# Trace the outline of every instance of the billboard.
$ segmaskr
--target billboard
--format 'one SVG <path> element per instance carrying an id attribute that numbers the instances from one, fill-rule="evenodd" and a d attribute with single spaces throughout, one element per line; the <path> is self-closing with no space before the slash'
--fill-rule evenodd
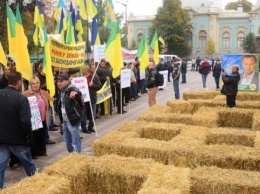
<path id="1" fill-rule="evenodd" d="M 227 54 L 222 56 L 222 69 L 223 69 L 228 73 L 226 74 L 231 74 L 231 67 L 235 65 L 239 67 L 240 81 L 239 80 L 238 90 L 243 91 L 258 91 L 259 87 L 259 55 L 257 54 L 239 54 L 233 55 Z"/>

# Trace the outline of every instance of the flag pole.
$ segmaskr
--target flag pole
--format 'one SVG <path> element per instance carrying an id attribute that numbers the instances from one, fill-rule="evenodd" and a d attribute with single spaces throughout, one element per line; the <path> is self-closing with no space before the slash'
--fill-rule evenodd
<path id="1" fill-rule="evenodd" d="M 96 68 L 95 69 L 95 70 L 91 79 L 91 83 L 92 82 L 97 71 L 97 70 L 99 67 L 102 59 L 101 58 Z"/>

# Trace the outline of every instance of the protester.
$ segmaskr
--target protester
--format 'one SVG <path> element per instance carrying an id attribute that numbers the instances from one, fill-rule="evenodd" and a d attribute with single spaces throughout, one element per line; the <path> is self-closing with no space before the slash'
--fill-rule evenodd
<path id="1" fill-rule="evenodd" d="M 95 72 L 95 68 L 94 64 L 87 66 L 83 66 L 82 69 L 82 73 L 83 75 L 87 80 L 89 90 L 90 100 L 92 101 L 85 102 L 85 107 L 83 111 L 82 110 L 82 115 L 81 126 L 82 130 L 84 133 L 88 133 L 95 132 L 94 127 L 94 120 L 96 112 L 97 92 L 97 91 L 101 89 L 102 86 L 98 76 L 93 74 Z M 87 127 L 86 119 L 87 120 L 89 120 L 88 125 Z M 91 103 L 91 108 L 90 106 Z M 92 112 L 91 110 L 92 108 Z M 93 113 L 93 117 L 92 115 Z"/>
<path id="2" fill-rule="evenodd" d="M 221 93 L 224 95 L 226 95 L 226 103 L 227 107 L 232 108 L 236 106 L 236 97 L 238 90 L 238 85 L 240 78 L 240 76 L 238 72 L 239 71 L 239 67 L 234 65 L 233 67 L 232 65 L 232 72 L 229 76 L 225 71 L 223 72 L 222 73 L 222 79 L 224 84 L 221 90 Z"/>
<path id="3" fill-rule="evenodd" d="M 32 159 L 29 146 L 31 146 L 33 142 L 32 136 L 31 117 L 31 113 L 29 103 L 27 98 L 23 95 L 20 92 L 23 83 L 22 80 L 22 76 L 20 72 L 9 73 L 8 82 L 8 86 L 4 89 L 0 90 L 0 148 L 0 153 L 1 157 L 0 164 L 0 189 L 4 188 L 3 187 L 4 181 L 4 175 L 7 164 L 11 153 L 15 155 L 20 161 L 28 176 L 30 176 L 34 174 L 36 170 L 34 163 Z"/>
<path id="4" fill-rule="evenodd" d="M 220 89 L 219 85 L 219 81 L 221 73 L 221 69 L 222 69 L 220 60 L 221 59 L 217 58 L 216 63 L 213 68 L 213 76 L 215 80 L 216 86 L 216 90 L 219 90 Z"/>
<path id="5" fill-rule="evenodd" d="M 196 59 L 197 58 L 192 58 L 192 66 L 191 71 L 195 71 Z"/>
<path id="6" fill-rule="evenodd" d="M 149 62 L 148 69 L 148 77 L 147 81 L 148 95 L 148 99 L 149 97 L 148 102 L 150 107 L 156 104 L 156 94 L 158 91 L 158 87 L 156 83 L 156 73 L 157 73 L 156 71 L 154 62 Z"/>
<path id="7" fill-rule="evenodd" d="M 196 70 L 197 72 L 200 65 L 201 61 L 201 60 L 199 56 L 198 56 L 196 60 Z"/>
<path id="8" fill-rule="evenodd" d="M 181 83 L 184 84 L 186 83 L 186 79 L 187 67 L 187 61 L 185 57 L 182 61 L 181 67 L 180 70 L 182 75 L 182 79 Z"/>
<path id="9" fill-rule="evenodd" d="M 3 70 L 4 71 L 3 75 L 0 80 L 0 89 L 4 89 L 5 88 L 8 86 L 8 77 L 10 73 L 10 67 L 8 66 L 4 67 Z"/>
<path id="10" fill-rule="evenodd" d="M 170 77 L 171 74 L 173 70 L 172 67 L 172 62 L 171 57 L 167 57 L 166 68 L 167 66 L 168 74 L 168 82 L 171 82 Z"/>
<path id="11" fill-rule="evenodd" d="M 173 82 L 173 86 L 175 94 L 175 99 L 179 99 L 180 97 L 179 86 L 180 70 L 180 66 L 179 61 L 178 59 L 174 59 L 173 64 L 173 71 L 172 76 Z"/>
<path id="12" fill-rule="evenodd" d="M 211 67 L 209 63 L 208 62 L 208 58 L 206 57 L 204 57 L 204 61 L 199 65 L 199 72 L 202 76 L 203 88 L 203 90 L 208 90 L 206 87 L 207 76 L 210 72 L 211 71 Z"/>
<path id="13" fill-rule="evenodd" d="M 248 85 L 255 84 L 255 86 L 258 86 L 259 80 L 259 74 L 255 72 L 255 68 L 257 64 L 257 59 L 255 55 L 244 55 L 242 58 L 243 74 L 240 75 L 240 80 L 239 84 L 244 85 Z"/>
<path id="14" fill-rule="evenodd" d="M 57 85 L 59 89 L 58 102 L 61 105 L 57 107 L 62 107 L 58 110 L 62 112 L 63 124 L 63 131 L 64 141 L 65 141 L 68 152 L 76 152 L 80 153 L 81 151 L 81 145 L 80 128 L 81 116 L 82 108 L 84 105 L 81 92 L 74 86 L 69 83 L 69 78 L 68 76 L 64 74 L 60 74 L 55 78 L 57 81 Z"/>

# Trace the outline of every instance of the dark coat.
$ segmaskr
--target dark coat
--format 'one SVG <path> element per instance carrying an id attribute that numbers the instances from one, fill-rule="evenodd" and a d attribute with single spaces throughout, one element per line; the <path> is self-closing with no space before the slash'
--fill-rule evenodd
<path id="1" fill-rule="evenodd" d="M 188 73 L 187 72 L 187 62 L 186 61 L 182 61 L 181 69 L 181 73 L 184 74 Z"/>
<path id="2" fill-rule="evenodd" d="M 29 103 L 27 98 L 14 88 L 8 86 L 4 89 L 0 90 L 0 144 L 17 145 L 21 145 L 25 146 L 27 142 L 27 137 L 32 138 L 31 115 Z"/>
<path id="3" fill-rule="evenodd" d="M 179 80 L 180 76 L 180 66 L 178 63 L 177 65 L 173 65 L 172 79 L 175 80 Z"/>
<path id="4" fill-rule="evenodd" d="M 215 65 L 213 68 L 213 77 L 218 78 L 220 77 L 221 72 L 222 68 L 220 63 L 219 65 Z"/>
<path id="5" fill-rule="evenodd" d="M 110 67 L 106 67 L 102 68 L 104 67 L 99 67 L 97 70 L 97 74 L 99 78 L 102 85 L 102 87 L 107 80 L 107 76 L 108 78 L 109 76 L 111 81 L 113 79 L 112 74 L 111 68 Z"/>
<path id="6" fill-rule="evenodd" d="M 102 87 L 99 77 L 96 75 L 95 75 L 92 82 L 93 82 L 93 83 L 92 87 L 89 86 L 89 93 L 91 101 L 91 104 L 96 104 L 97 100 L 97 91 L 101 89 Z M 92 79 L 93 75 L 91 75 L 90 80 Z M 88 81 L 88 85 L 89 84 L 89 80 L 86 81 Z"/>
<path id="7" fill-rule="evenodd" d="M 167 70 L 166 66 L 163 64 L 158 64 L 156 67 L 157 72 L 158 71 L 162 71 Z"/>
<path id="8" fill-rule="evenodd" d="M 204 62 L 201 63 L 199 67 L 199 72 L 204 75 L 208 75 L 210 73 L 211 69 L 211 67 L 209 63 L 204 61 Z"/>
<path id="9" fill-rule="evenodd" d="M 238 89 L 238 85 L 240 78 L 240 77 L 239 73 L 231 73 L 233 74 L 229 75 L 222 76 L 222 79 L 224 84 L 221 90 L 221 93 L 225 95 L 237 95 Z"/>
<path id="10" fill-rule="evenodd" d="M 0 89 L 3 89 L 7 87 L 8 85 L 8 80 L 5 75 L 3 75 L 0 80 Z"/>
<path id="11" fill-rule="evenodd" d="M 148 90 L 150 88 L 158 87 L 156 84 L 156 75 L 157 71 L 154 69 L 149 69 L 148 72 L 149 72 L 147 82 L 146 88 L 147 86 Z"/>

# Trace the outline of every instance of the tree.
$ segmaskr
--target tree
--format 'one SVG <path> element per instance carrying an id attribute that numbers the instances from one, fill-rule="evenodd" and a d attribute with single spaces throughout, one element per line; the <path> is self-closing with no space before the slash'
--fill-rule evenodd
<path id="1" fill-rule="evenodd" d="M 3 48 L 5 52 L 6 54 L 7 52 L 7 47 L 8 43 L 7 40 L 7 29 L 6 24 L 7 26 L 6 19 L 6 1 L 0 1 L 0 25 L 1 23 L 0 28 L 0 41 L 2 44 Z"/>
<path id="2" fill-rule="evenodd" d="M 154 20 L 152 22 L 152 26 L 150 29 L 150 38 L 154 33 L 155 29 L 157 29 L 159 34 L 163 36 L 166 43 L 166 46 L 169 54 L 176 54 L 181 56 L 185 56 L 190 54 L 191 52 L 191 48 L 188 44 L 187 38 L 189 30 L 190 32 L 192 28 L 189 15 L 184 9 L 182 9 L 180 0 L 164 0 L 163 3 L 162 7 L 158 7 L 157 13 Z"/>
<path id="3" fill-rule="evenodd" d="M 249 53 L 256 53 L 257 49 L 257 43 L 254 33 L 249 33 L 245 38 L 242 43 L 242 45 L 241 45 L 244 51 L 244 52 Z"/>
<path id="4" fill-rule="evenodd" d="M 209 38 L 207 42 L 205 51 L 206 53 L 207 54 L 211 56 L 212 56 L 212 55 L 215 51 L 215 44 L 213 40 L 211 39 L 213 38 Z"/>
<path id="5" fill-rule="evenodd" d="M 238 5 L 242 5 L 243 7 L 244 12 L 250 12 L 252 8 L 252 3 L 246 0 L 239 0 L 235 2 L 231 2 L 226 5 L 225 9 L 228 10 L 237 10 Z"/>

